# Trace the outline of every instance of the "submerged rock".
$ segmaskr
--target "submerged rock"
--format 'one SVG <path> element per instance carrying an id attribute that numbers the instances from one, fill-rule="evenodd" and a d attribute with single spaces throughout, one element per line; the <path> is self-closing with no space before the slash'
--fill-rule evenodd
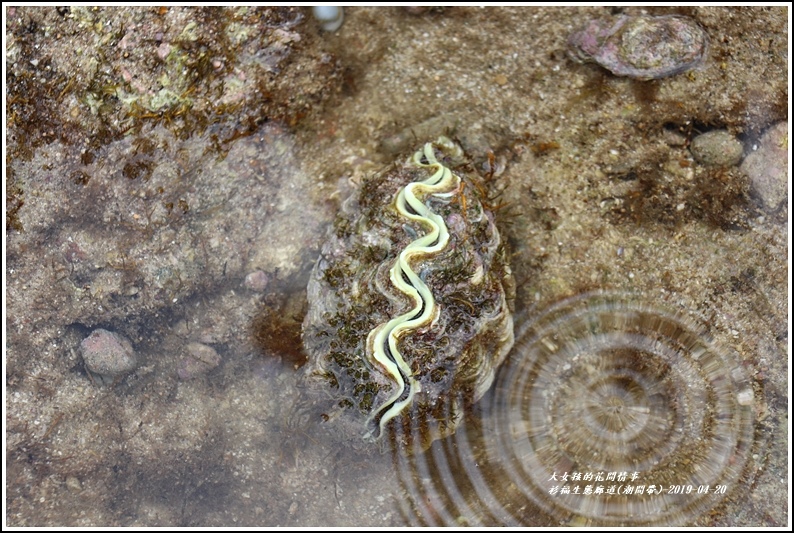
<path id="1" fill-rule="evenodd" d="M 180 380 L 189 380 L 205 374 L 219 365 L 222 359 L 215 349 L 210 346 L 196 342 L 190 342 L 185 349 L 187 353 L 180 361 L 176 372 Z"/>
<path id="2" fill-rule="evenodd" d="M 757 150 L 749 154 L 742 164 L 741 169 L 750 179 L 753 192 L 763 203 L 767 210 L 775 210 L 782 205 L 788 193 L 789 185 L 789 139 L 787 122 L 780 122 L 771 127 L 760 140 Z"/>
<path id="3" fill-rule="evenodd" d="M 698 66 L 706 55 L 708 44 L 708 35 L 694 20 L 680 16 L 630 16 L 624 15 L 616 18 L 593 20 L 569 37 L 569 56 L 577 62 L 595 62 L 616 75 L 646 80 L 661 78 L 678 74 Z"/>
<path id="4" fill-rule="evenodd" d="M 119 334 L 102 329 L 96 329 L 86 338 L 80 344 L 81 353 L 87 369 L 104 381 L 111 381 L 116 377 L 130 372 L 137 367 L 137 357 L 129 340 Z"/>
<path id="5" fill-rule="evenodd" d="M 742 159 L 744 149 L 742 143 L 734 136 L 726 130 L 714 130 L 699 135 L 693 139 L 690 148 L 695 160 L 702 164 L 712 166 L 733 166 L 738 164 Z"/>

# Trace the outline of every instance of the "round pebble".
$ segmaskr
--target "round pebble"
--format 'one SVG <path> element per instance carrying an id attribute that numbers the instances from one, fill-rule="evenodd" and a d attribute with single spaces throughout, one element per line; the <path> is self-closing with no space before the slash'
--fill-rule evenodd
<path id="1" fill-rule="evenodd" d="M 789 144 L 788 127 L 788 122 L 780 122 L 770 128 L 759 141 L 758 149 L 747 156 L 741 166 L 742 171 L 749 177 L 752 189 L 756 196 L 760 198 L 766 208 L 770 210 L 777 209 L 786 198 L 789 178 L 788 173 Z"/>
<path id="2" fill-rule="evenodd" d="M 78 492 L 82 490 L 82 485 L 79 479 L 73 476 L 68 476 L 65 483 L 68 488 L 74 491 Z"/>
<path id="3" fill-rule="evenodd" d="M 96 329 L 86 338 L 80 344 L 81 353 L 87 369 L 91 372 L 100 376 L 112 377 L 128 373 L 135 369 L 137 365 L 137 358 L 130 341 L 119 334 L 102 329 Z"/>
<path id="4" fill-rule="evenodd" d="M 741 161 L 743 154 L 743 147 L 742 143 L 726 130 L 714 130 L 700 135 L 694 138 L 690 146 L 690 150 L 696 161 L 704 165 L 713 166 L 733 166 L 737 164 Z"/>
<path id="5" fill-rule="evenodd" d="M 268 284 L 269 280 L 267 274 L 261 270 L 257 270 L 248 274 L 244 281 L 244 287 L 248 289 L 252 290 L 256 292 L 260 292 L 264 291 Z"/>
<path id="6" fill-rule="evenodd" d="M 190 380 L 205 374 L 219 365 L 221 361 L 221 357 L 213 347 L 196 342 L 192 342 L 187 345 L 186 349 L 187 355 L 180 360 L 177 370 L 178 377 L 182 380 Z"/>
<path id="7" fill-rule="evenodd" d="M 334 32 L 340 28 L 344 20 L 343 8 L 339 6 L 313 6 L 312 11 L 315 19 L 320 22 L 322 29 L 329 32 Z"/>

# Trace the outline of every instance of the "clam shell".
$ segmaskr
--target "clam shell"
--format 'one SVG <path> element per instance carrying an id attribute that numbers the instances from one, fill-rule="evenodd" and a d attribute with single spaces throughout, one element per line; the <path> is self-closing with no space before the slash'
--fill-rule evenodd
<path id="1" fill-rule="evenodd" d="M 496 368 L 502 363 L 513 342 L 513 322 L 508 301 L 513 301 L 513 282 L 503 243 L 491 212 L 485 209 L 463 167 L 452 169 L 462 156 L 459 146 L 443 138 L 371 177 L 347 200 L 329 232 L 308 284 L 309 311 L 304 322 L 304 345 L 309 355 L 306 378 L 310 384 L 323 387 L 340 407 L 359 413 L 362 435 L 378 441 L 389 431 L 401 441 L 421 442 L 423 446 L 454 431 L 465 407 L 478 400 L 493 383 Z"/>

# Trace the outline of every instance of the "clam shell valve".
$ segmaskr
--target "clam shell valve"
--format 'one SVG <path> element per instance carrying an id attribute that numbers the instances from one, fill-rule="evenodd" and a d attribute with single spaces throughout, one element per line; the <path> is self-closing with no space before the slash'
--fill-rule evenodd
<path id="1" fill-rule="evenodd" d="M 471 179 L 460 148 L 447 138 L 428 144 L 411 156 L 364 180 L 356 192 L 346 200 L 327 237 L 308 284 L 309 309 L 303 327 L 303 341 L 309 355 L 306 378 L 329 391 L 338 407 L 357 414 L 361 421 L 361 435 L 370 440 L 382 440 L 387 433 L 403 444 L 423 447 L 454 432 L 467 405 L 473 404 L 487 391 L 514 341 L 511 307 L 515 290 L 505 248 L 491 212 L 484 206 L 479 182 Z"/>

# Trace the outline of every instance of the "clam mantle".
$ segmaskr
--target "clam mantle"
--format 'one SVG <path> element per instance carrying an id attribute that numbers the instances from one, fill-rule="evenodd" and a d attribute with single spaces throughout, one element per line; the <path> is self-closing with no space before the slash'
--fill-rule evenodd
<path id="1" fill-rule="evenodd" d="M 306 378 L 312 384 L 326 389 L 339 407 L 359 412 L 362 437 L 380 441 L 389 432 L 404 444 L 417 443 L 422 447 L 455 431 L 466 406 L 476 402 L 491 386 L 496 371 L 512 346 L 514 338 L 511 310 L 514 284 L 505 249 L 493 216 L 479 197 L 483 186 L 469 177 L 461 149 L 447 138 L 426 145 L 411 157 L 365 179 L 357 191 L 345 201 L 330 231 L 307 285 L 309 308 L 303 327 L 303 341 L 309 355 Z"/>

